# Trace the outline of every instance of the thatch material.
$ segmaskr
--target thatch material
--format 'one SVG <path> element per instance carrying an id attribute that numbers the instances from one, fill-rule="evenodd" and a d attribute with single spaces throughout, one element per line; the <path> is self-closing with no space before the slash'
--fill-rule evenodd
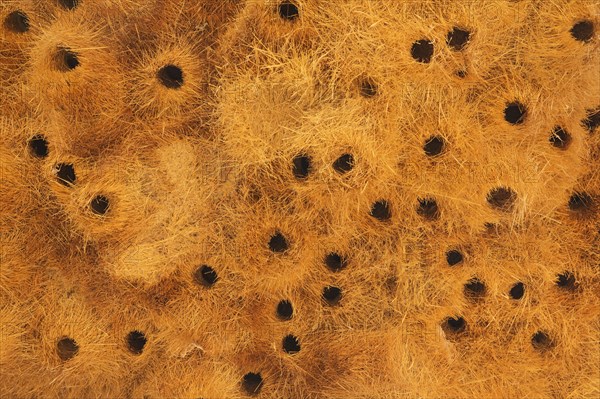
<path id="1" fill-rule="evenodd" d="M 0 396 L 14 398 L 320 398 L 329 399 L 418 398 L 594 398 L 600 395 L 600 103 L 600 5 L 592 0 L 375 1 L 171 0 L 9 0 L 0 4 L 0 138 L 0 256 Z"/>

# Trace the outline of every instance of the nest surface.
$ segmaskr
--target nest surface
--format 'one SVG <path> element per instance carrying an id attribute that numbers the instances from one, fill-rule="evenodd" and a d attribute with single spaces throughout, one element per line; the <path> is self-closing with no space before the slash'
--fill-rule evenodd
<path id="1" fill-rule="evenodd" d="M 588 399 L 600 397 L 600 5 L 596 0 L 373 1 L 369 0 L 7 0 L 0 2 L 0 241 L 0 396 L 8 398 L 276 398 L 341 399 L 476 398 Z"/>

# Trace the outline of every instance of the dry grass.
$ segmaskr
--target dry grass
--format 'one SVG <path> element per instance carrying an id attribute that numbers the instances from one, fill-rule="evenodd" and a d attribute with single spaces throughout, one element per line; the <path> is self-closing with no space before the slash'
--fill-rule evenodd
<path id="1" fill-rule="evenodd" d="M 600 396 L 600 77 L 600 4 L 593 0 L 372 1 L 180 0 L 10 0 L 0 3 L 0 170 L 0 368 L 0 396 L 10 398 L 279 398 L 342 399 L 473 398 L 590 399 Z"/>

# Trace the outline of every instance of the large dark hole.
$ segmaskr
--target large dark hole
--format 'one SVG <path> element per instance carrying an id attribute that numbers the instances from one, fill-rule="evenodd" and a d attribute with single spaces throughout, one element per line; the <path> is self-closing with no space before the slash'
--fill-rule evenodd
<path id="1" fill-rule="evenodd" d="M 388 221 L 391 217 L 391 210 L 388 202 L 384 200 L 380 200 L 373 203 L 370 211 L 370 215 L 375 218 L 381 221 Z"/>
<path id="2" fill-rule="evenodd" d="M 281 253 L 287 250 L 289 245 L 286 238 L 285 237 L 281 232 L 276 232 L 271 238 L 269 242 L 269 247 L 272 252 Z"/>
<path id="3" fill-rule="evenodd" d="M 576 192 L 571 195 L 568 204 L 569 208 L 571 211 L 583 214 L 587 213 L 591 211 L 593 207 L 593 198 L 588 193 L 584 192 Z"/>
<path id="4" fill-rule="evenodd" d="M 486 199 L 490 206 L 497 209 L 504 211 L 510 211 L 514 205 L 517 195 L 511 188 L 505 187 L 499 187 L 491 190 L 488 194 Z"/>
<path id="5" fill-rule="evenodd" d="M 295 157 L 292 162 L 292 171 L 294 176 L 298 179 L 303 179 L 307 178 L 310 172 L 311 166 L 311 159 L 308 155 L 302 154 Z"/>
<path id="6" fill-rule="evenodd" d="M 454 266 L 462 262 L 463 260 L 463 255 L 460 251 L 456 250 L 451 250 L 446 252 L 446 259 L 449 266 Z"/>
<path id="7" fill-rule="evenodd" d="M 29 19 L 27 15 L 22 11 L 18 10 L 12 12 L 5 17 L 4 24 L 5 28 L 10 31 L 16 33 L 24 33 L 28 31 L 30 26 L 29 23 Z"/>
<path id="8" fill-rule="evenodd" d="M 447 43 L 450 48 L 455 51 L 459 51 L 465 48 L 470 38 L 470 32 L 466 30 L 456 27 L 454 27 L 452 31 L 448 32 L 447 37 Z"/>
<path id="9" fill-rule="evenodd" d="M 342 296 L 342 292 L 340 288 L 333 286 L 328 286 L 323 289 L 323 291 L 322 296 L 326 303 L 332 306 L 337 305 L 340 301 Z"/>
<path id="10" fill-rule="evenodd" d="M 424 39 L 413 43 L 411 50 L 411 56 L 417 61 L 423 63 L 429 63 L 433 55 L 434 49 L 433 43 L 429 40 Z"/>
<path id="11" fill-rule="evenodd" d="M 347 259 L 337 253 L 329 253 L 325 258 L 325 263 L 328 268 L 333 272 L 337 272 L 341 270 L 347 266 Z"/>
<path id="12" fill-rule="evenodd" d="M 360 93 L 363 97 L 367 97 L 368 98 L 373 97 L 378 94 L 378 86 L 376 82 L 371 78 L 365 78 L 360 81 Z"/>
<path id="13" fill-rule="evenodd" d="M 525 288 L 524 284 L 521 282 L 517 282 L 511 289 L 509 293 L 511 298 L 516 300 L 520 299 L 524 296 Z"/>
<path id="14" fill-rule="evenodd" d="M 447 334 L 453 335 L 461 333 L 465 331 L 466 327 L 466 323 L 464 318 L 460 317 L 456 318 L 448 317 L 442 324 L 442 328 Z"/>
<path id="15" fill-rule="evenodd" d="M 78 353 L 79 347 L 75 340 L 71 338 L 67 337 L 62 337 L 57 343 L 57 352 L 59 357 L 62 361 L 66 361 L 71 359 Z"/>
<path id="16" fill-rule="evenodd" d="M 511 124 L 515 125 L 522 124 L 525 120 L 527 114 L 527 110 L 525 106 L 521 103 L 517 101 L 506 104 L 504 112 L 504 116 L 505 120 Z"/>
<path id="17" fill-rule="evenodd" d="M 467 282 L 464 286 L 464 293 L 467 298 L 473 299 L 477 299 L 482 298 L 485 294 L 486 290 L 486 286 L 482 281 L 477 278 L 473 278 Z"/>
<path id="18" fill-rule="evenodd" d="M 301 348 L 298 338 L 292 335 L 287 335 L 283 340 L 282 344 L 283 348 L 284 351 L 289 354 L 294 354 L 299 352 Z"/>
<path id="19" fill-rule="evenodd" d="M 593 38 L 594 34 L 594 25 L 592 21 L 586 20 L 577 22 L 570 30 L 572 37 L 579 41 L 585 42 L 589 42 Z"/>
<path id="20" fill-rule="evenodd" d="M 566 290 L 573 291 L 577 288 L 577 284 L 576 279 L 574 274 L 570 272 L 563 272 L 557 276 L 556 283 L 557 286 L 561 288 Z"/>
<path id="21" fill-rule="evenodd" d="M 218 280 L 218 276 L 216 271 L 211 267 L 207 265 L 201 265 L 195 270 L 194 275 L 194 279 L 197 283 L 206 287 L 212 287 Z"/>
<path id="22" fill-rule="evenodd" d="M 245 393 L 252 396 L 257 395 L 260 391 L 264 382 L 260 373 L 252 373 L 252 372 L 244 375 L 242 382 L 242 388 Z"/>
<path id="23" fill-rule="evenodd" d="M 288 300 L 282 300 L 278 303 L 276 312 L 278 318 L 285 321 L 287 320 L 291 320 L 291 319 L 293 315 L 293 308 L 292 303 Z"/>
<path id="24" fill-rule="evenodd" d="M 431 157 L 439 155 L 442 153 L 445 147 L 445 140 L 440 136 L 433 136 L 428 138 L 425 143 L 423 148 L 426 155 Z"/>
<path id="25" fill-rule="evenodd" d="M 174 65 L 166 65 L 159 69 L 157 76 L 160 82 L 166 87 L 172 89 L 178 89 L 183 85 L 184 81 L 183 74 L 182 70 L 178 67 Z"/>
<path id="26" fill-rule="evenodd" d="M 563 128 L 557 125 L 553 130 L 551 137 L 549 139 L 550 143 L 555 147 L 564 150 L 568 147 L 571 142 L 571 135 Z"/>
<path id="27" fill-rule="evenodd" d="M 67 72 L 77 68 L 80 64 L 77 53 L 67 48 L 59 47 L 56 52 L 54 58 L 54 64 L 57 71 L 63 72 Z"/>
<path id="28" fill-rule="evenodd" d="M 537 331 L 532 337 L 531 341 L 534 348 L 540 351 L 545 351 L 552 348 L 554 345 L 553 341 L 550 338 L 547 333 L 542 331 Z"/>
<path id="29" fill-rule="evenodd" d="M 43 158 L 47 157 L 49 152 L 48 145 L 47 141 L 43 135 L 37 135 L 29 139 L 28 146 L 32 155 L 38 158 Z"/>
<path id="30" fill-rule="evenodd" d="M 78 6 L 80 0 L 58 0 L 59 4 L 64 8 L 70 10 L 71 10 Z"/>
<path id="31" fill-rule="evenodd" d="M 582 122 L 583 126 L 591 133 L 599 126 L 600 126 L 600 107 L 596 108 L 598 109 L 589 109 L 588 108 L 586 117 Z"/>
<path id="32" fill-rule="evenodd" d="M 354 166 L 354 159 L 352 154 L 344 154 L 338 158 L 333 164 L 334 171 L 335 169 L 338 173 L 342 174 L 346 173 L 352 170 Z"/>
<path id="33" fill-rule="evenodd" d="M 290 1 L 284 1 L 279 4 L 278 8 L 278 12 L 281 18 L 292 21 L 292 20 L 296 20 L 299 16 L 299 11 L 298 7 L 294 2 Z"/>
<path id="34" fill-rule="evenodd" d="M 93 213 L 99 215 L 105 215 L 109 208 L 109 199 L 106 197 L 102 195 L 98 195 L 91 200 L 90 206 Z"/>
<path id="35" fill-rule="evenodd" d="M 147 341 L 145 334 L 141 332 L 136 330 L 129 333 L 126 338 L 127 346 L 130 352 L 136 355 L 140 355 L 142 353 Z"/>
<path id="36" fill-rule="evenodd" d="M 69 186 L 75 183 L 76 179 L 76 175 L 75 173 L 74 166 L 71 164 L 60 163 L 55 166 L 58 182 L 66 186 Z"/>
<path id="37" fill-rule="evenodd" d="M 424 218 L 428 220 L 434 220 L 439 218 L 440 212 L 436 200 L 432 198 L 426 198 L 422 199 L 418 199 L 417 214 Z"/>
<path id="38" fill-rule="evenodd" d="M 70 52 L 66 52 L 64 55 L 64 60 L 66 67 L 70 70 L 71 70 L 75 68 L 79 65 L 79 61 L 77 55 L 77 54 Z"/>

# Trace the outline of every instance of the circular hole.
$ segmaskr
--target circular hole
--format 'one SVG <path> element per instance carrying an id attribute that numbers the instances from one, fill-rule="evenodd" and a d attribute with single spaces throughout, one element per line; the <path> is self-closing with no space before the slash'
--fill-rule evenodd
<path id="1" fill-rule="evenodd" d="M 288 335 L 283 339 L 282 343 L 283 349 L 286 353 L 291 354 L 295 354 L 299 352 L 301 348 L 298 338 L 292 335 Z"/>
<path id="2" fill-rule="evenodd" d="M 462 79 L 463 78 L 465 78 L 468 74 L 469 73 L 465 70 L 459 70 L 456 72 L 456 76 L 457 76 Z"/>
<path id="3" fill-rule="evenodd" d="M 292 20 L 296 20 L 299 16 L 299 10 L 297 5 L 290 1 L 284 1 L 279 4 L 278 8 L 278 12 L 281 18 L 292 21 Z"/>
<path id="4" fill-rule="evenodd" d="M 141 332 L 136 330 L 129 333 L 126 338 L 127 346 L 130 352 L 136 355 L 140 355 L 142 353 L 147 342 L 146 336 Z"/>
<path id="5" fill-rule="evenodd" d="M 525 120 L 527 114 L 527 110 L 525 106 L 521 103 L 517 101 L 506 104 L 504 112 L 504 117 L 507 122 L 514 125 L 522 124 Z"/>
<path id="6" fill-rule="evenodd" d="M 99 195 L 92 199 L 92 200 L 90 204 L 91 209 L 94 214 L 100 215 L 104 215 L 108 211 L 109 205 L 109 199 L 103 195 Z"/>
<path id="7" fill-rule="evenodd" d="M 448 32 L 447 37 L 447 43 L 450 48 L 455 51 L 459 51 L 464 49 L 468 43 L 470 38 L 470 32 L 466 30 L 456 27 L 454 27 L 452 31 Z"/>
<path id="8" fill-rule="evenodd" d="M 413 43 L 411 50 L 411 56 L 417 61 L 423 63 L 429 63 L 433 55 L 434 49 L 433 43 L 429 40 L 423 39 L 424 40 L 419 40 Z"/>
<path id="9" fill-rule="evenodd" d="M 67 72 L 71 71 L 79 66 L 78 54 L 67 48 L 59 47 L 56 52 L 54 56 L 54 65 L 56 70 L 62 72 Z"/>
<path id="10" fill-rule="evenodd" d="M 24 33 L 28 31 L 30 26 L 29 23 L 29 19 L 27 15 L 22 11 L 18 10 L 12 12 L 5 17 L 4 24 L 5 28 L 10 31 L 16 33 Z"/>
<path id="11" fill-rule="evenodd" d="M 67 337 L 62 337 L 57 343 L 57 351 L 59 358 L 63 361 L 69 360 L 75 356 L 79 352 L 79 347 L 75 340 L 71 338 Z"/>
<path id="12" fill-rule="evenodd" d="M 260 391 L 264 382 L 260 373 L 254 373 L 250 372 L 243 376 L 242 384 L 242 388 L 247 394 L 252 395 L 257 395 Z"/>
<path id="13" fill-rule="evenodd" d="M 380 200 L 373 203 L 370 211 L 370 215 L 376 219 L 383 221 L 388 221 L 391 217 L 391 210 L 388 202 L 384 200 Z"/>
<path id="14" fill-rule="evenodd" d="M 76 180 L 76 176 L 73 164 L 60 163 L 55 166 L 57 178 L 58 178 L 58 182 L 66 186 L 74 184 Z"/>
<path id="15" fill-rule="evenodd" d="M 510 211 L 514 205 L 517 195 L 511 188 L 505 187 L 500 187 L 492 189 L 487 196 L 487 200 L 488 204 L 494 208 L 504 211 Z"/>
<path id="16" fill-rule="evenodd" d="M 588 108 L 586 117 L 582 122 L 584 127 L 591 133 L 599 126 L 600 126 L 600 107 L 596 109 L 589 109 Z"/>
<path id="17" fill-rule="evenodd" d="M 307 178 L 310 172 L 311 168 L 311 158 L 304 154 L 302 154 L 295 157 L 292 162 L 293 165 L 292 168 L 293 175 L 298 179 L 303 179 Z"/>
<path id="18" fill-rule="evenodd" d="M 211 267 L 207 265 L 201 265 L 195 270 L 194 274 L 194 278 L 197 283 L 204 286 L 209 287 L 213 286 L 218 280 L 218 276 L 215 270 Z"/>
<path id="19" fill-rule="evenodd" d="M 576 279 L 574 274 L 570 272 L 564 272 L 558 275 L 557 274 L 556 285 L 562 289 L 566 290 L 573 291 L 577 288 L 577 284 Z"/>
<path id="20" fill-rule="evenodd" d="M 70 70 L 74 69 L 79 65 L 79 61 L 77 56 L 78 55 L 72 52 L 68 51 L 64 53 L 64 63 L 66 67 Z"/>
<path id="21" fill-rule="evenodd" d="M 347 173 L 348 172 L 352 170 L 354 166 L 354 159 L 352 154 L 344 154 L 338 158 L 333 164 L 333 167 L 335 171 L 341 174 Z"/>
<path id="22" fill-rule="evenodd" d="M 427 198 L 423 199 L 418 199 L 417 214 L 424 218 L 428 220 L 434 220 L 438 218 L 440 213 L 436 200 L 432 198 Z"/>
<path id="23" fill-rule="evenodd" d="M 323 298 L 327 304 L 332 306 L 337 305 L 340 301 L 342 296 L 342 292 L 340 288 L 333 286 L 328 286 L 323 289 L 323 293 L 322 294 Z"/>
<path id="24" fill-rule="evenodd" d="M 509 293 L 511 298 L 516 300 L 521 299 L 524 295 L 525 288 L 523 283 L 521 282 L 517 282 L 511 289 Z"/>
<path id="25" fill-rule="evenodd" d="M 282 300 L 278 303 L 276 312 L 278 318 L 285 321 L 287 320 L 291 320 L 291 319 L 293 315 L 293 307 L 290 301 L 288 300 Z"/>
<path id="26" fill-rule="evenodd" d="M 328 268 L 333 272 L 337 272 L 343 269 L 347 266 L 347 260 L 343 257 L 337 253 L 331 253 L 325 256 L 325 263 Z"/>
<path id="27" fill-rule="evenodd" d="M 174 65 L 166 65 L 159 69 L 157 76 L 160 82 L 166 87 L 172 89 L 177 89 L 181 87 L 184 83 L 183 74 L 182 70 L 178 67 Z"/>
<path id="28" fill-rule="evenodd" d="M 594 32 L 594 25 L 592 21 L 587 20 L 583 20 L 578 22 L 574 24 L 570 31 L 571 34 L 576 40 L 584 42 L 589 42 L 593 38 Z"/>
<path id="29" fill-rule="evenodd" d="M 378 94 L 378 87 L 376 83 L 373 79 L 369 78 L 366 78 L 360 81 L 360 92 L 361 96 L 366 97 L 368 98 L 373 97 Z"/>
<path id="30" fill-rule="evenodd" d="M 554 345 L 552 340 L 550 338 L 547 333 L 542 331 L 537 331 L 532 337 L 531 341 L 534 348 L 541 351 L 544 351 L 549 349 Z"/>
<path id="31" fill-rule="evenodd" d="M 442 153 L 445 147 L 445 141 L 442 137 L 438 136 L 433 136 L 427 139 L 423 147 L 424 151 L 426 155 L 431 157 L 439 155 Z"/>
<path id="32" fill-rule="evenodd" d="M 466 328 L 466 323 L 464 318 L 460 317 L 456 318 L 448 317 L 443 323 L 442 327 L 444 331 L 448 334 L 448 333 L 453 334 L 458 334 L 464 332 Z"/>
<path id="33" fill-rule="evenodd" d="M 477 278 L 473 278 L 467 282 L 464 286 L 464 293 L 466 297 L 474 299 L 480 298 L 484 296 L 486 291 L 486 287 L 484 283 Z"/>
<path id="34" fill-rule="evenodd" d="M 37 135 L 29 139 L 28 146 L 32 155 L 38 158 L 44 158 L 48 156 L 49 151 L 48 147 L 48 143 L 43 135 Z"/>
<path id="35" fill-rule="evenodd" d="M 571 195 L 568 203 L 569 209 L 572 211 L 580 213 L 586 213 L 592 210 L 593 204 L 593 199 L 588 193 L 584 192 L 576 192 Z"/>
<path id="36" fill-rule="evenodd" d="M 80 1 L 78 0 L 59 0 L 59 4 L 64 8 L 70 10 L 71 10 L 78 6 L 78 5 Z"/>
<path id="37" fill-rule="evenodd" d="M 463 255 L 460 251 L 456 250 L 451 250 L 446 252 L 446 259 L 449 266 L 454 266 L 462 262 L 463 262 Z"/>
<path id="38" fill-rule="evenodd" d="M 564 150 L 568 147 L 571 141 L 571 135 L 565 130 L 561 127 L 558 126 L 553 129 L 553 132 L 549 140 L 552 145 L 557 148 Z"/>
<path id="39" fill-rule="evenodd" d="M 269 247 L 272 252 L 281 253 L 287 250 L 289 246 L 287 240 L 281 232 L 276 232 L 271 238 L 269 242 Z"/>

